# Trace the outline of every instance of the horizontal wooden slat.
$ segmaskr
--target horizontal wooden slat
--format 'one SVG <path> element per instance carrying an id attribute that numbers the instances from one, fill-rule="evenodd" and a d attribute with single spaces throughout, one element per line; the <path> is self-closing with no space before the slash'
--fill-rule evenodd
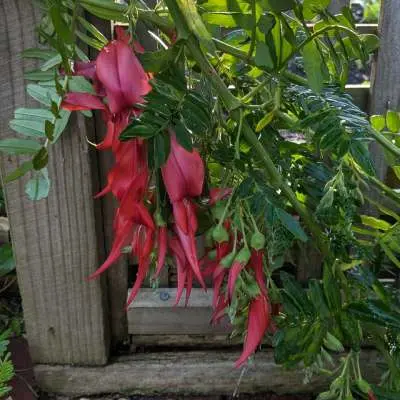
<path id="1" fill-rule="evenodd" d="M 197 350 L 203 349 L 232 347 L 233 346 L 239 346 L 243 345 L 240 337 L 230 338 L 230 335 L 222 334 L 199 335 L 195 334 L 187 335 L 172 335 L 154 334 L 152 335 L 131 335 L 132 352 L 134 351 L 139 347 L 146 347 L 147 349 L 158 348 L 193 348 Z"/>
<path id="2" fill-rule="evenodd" d="M 356 29 L 362 34 L 377 34 L 378 30 L 378 24 L 371 24 L 364 23 L 360 24 L 356 24 Z"/>
<path id="3" fill-rule="evenodd" d="M 168 393 L 214 395 L 224 394 L 229 396 L 236 387 L 241 371 L 233 368 L 234 362 L 240 354 L 240 350 L 230 351 L 222 351 L 162 352 L 137 354 L 126 357 L 121 357 L 104 367 L 81 367 L 50 365 L 37 365 L 34 369 L 36 380 L 42 390 L 55 393 L 73 396 L 95 395 L 109 393 L 139 394 Z M 259 393 L 271 391 L 278 393 L 314 393 L 325 389 L 330 377 L 314 377 L 309 384 L 303 384 L 304 371 L 301 367 L 289 370 L 275 364 L 272 349 L 257 354 L 254 362 L 245 373 L 241 382 L 240 393 Z M 377 362 L 382 362 L 382 359 L 375 350 L 363 350 L 360 354 L 363 377 L 372 383 L 378 382 L 381 371 L 377 366 Z"/>
<path id="4" fill-rule="evenodd" d="M 185 292 L 178 306 L 174 306 L 176 293 L 176 288 L 154 289 L 142 289 L 135 300 L 130 306 L 128 310 L 128 330 L 130 334 L 139 335 L 163 334 L 176 335 L 192 334 L 203 335 L 229 333 L 230 329 L 230 325 L 225 320 L 215 327 L 210 325 L 212 297 L 212 288 L 205 292 L 201 289 L 193 289 L 190 297 L 189 306 L 185 308 Z"/>

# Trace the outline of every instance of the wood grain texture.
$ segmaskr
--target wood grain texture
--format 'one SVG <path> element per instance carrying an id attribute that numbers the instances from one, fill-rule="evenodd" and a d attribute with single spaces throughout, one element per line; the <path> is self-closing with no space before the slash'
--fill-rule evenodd
<path id="1" fill-rule="evenodd" d="M 126 299 L 126 295 L 128 288 L 128 273 L 127 275 L 128 262 L 126 256 L 121 256 L 121 258 L 109 268 L 105 274 L 107 280 L 109 316 L 110 326 L 111 345 L 113 349 L 117 348 L 119 344 L 126 341 L 128 337 L 127 322 L 125 307 Z M 118 204 L 111 194 L 109 194 L 95 201 L 100 208 L 99 217 L 99 229 L 102 229 L 104 242 L 101 244 L 104 249 L 101 261 L 102 263 L 111 250 L 114 237 L 113 223 L 115 214 Z M 98 167 L 98 176 L 99 186 L 97 190 L 106 186 L 108 173 L 114 164 L 114 157 L 110 151 L 96 151 L 95 156 Z M 95 142 L 99 143 L 103 140 L 106 133 L 106 127 L 100 112 L 95 112 L 94 124 L 95 138 Z M 111 24 L 109 21 L 101 20 L 90 15 L 89 20 L 93 24 L 109 39 L 111 39 Z M 95 59 L 98 53 L 95 49 L 90 49 L 89 55 L 91 59 Z"/>
<path id="2" fill-rule="evenodd" d="M 382 0 L 379 28 L 380 46 L 372 69 L 371 82 L 370 114 L 384 114 L 388 108 L 400 111 L 400 42 L 398 39 L 400 36 L 400 4 L 399 0 Z M 371 150 L 379 178 L 385 179 L 387 171 L 387 164 L 383 156 L 383 152 L 381 148 L 378 144 L 372 143 Z"/>
<path id="3" fill-rule="evenodd" d="M 35 374 L 38 383 L 43 390 L 73 396 L 95 395 L 108 393 L 137 394 L 169 393 L 215 395 L 221 394 L 230 395 L 234 390 L 241 372 L 233 367 L 234 361 L 240 356 L 240 351 L 225 351 L 217 351 L 177 352 L 137 354 L 127 357 L 121 357 L 105 367 L 95 368 L 79 368 L 58 366 L 36 365 Z M 257 353 L 254 362 L 244 374 L 240 387 L 240 393 L 259 393 L 271 391 L 279 394 L 286 393 L 314 393 L 326 388 L 329 378 L 323 377 L 314 378 L 308 385 L 303 385 L 304 371 L 300 368 L 287 370 L 275 364 L 272 350 Z M 371 382 L 379 382 L 380 369 L 375 365 L 381 360 L 376 351 L 361 351 L 361 364 L 364 378 Z"/>
<path id="4" fill-rule="evenodd" d="M 106 363 L 108 354 L 106 310 L 103 293 L 105 292 L 101 281 L 88 282 L 84 279 L 99 266 L 99 259 L 94 217 L 93 192 L 85 123 L 82 118 L 73 118 L 72 124 L 55 146 L 50 148 L 49 176 L 53 180 L 49 198 L 34 203 L 26 198 L 24 191 L 25 179 L 6 185 L 6 196 L 18 276 L 23 304 L 26 329 L 33 361 L 37 363 L 65 363 L 99 365 Z M 35 65 L 21 59 L 20 53 L 23 49 L 35 46 L 35 25 L 39 19 L 37 3 L 26 0 L 1 0 L 0 5 L 0 115 L 0 137 L 15 135 L 8 127 L 8 121 L 12 118 L 15 107 L 35 105 L 25 92 L 23 73 Z M 2 157 L 2 171 L 5 175 L 18 165 L 19 160 L 14 157 Z"/>
<path id="5" fill-rule="evenodd" d="M 185 292 L 180 303 L 174 308 L 176 288 L 155 289 L 141 289 L 136 299 L 130 306 L 128 310 L 128 329 L 130 334 L 141 335 L 163 334 L 172 335 L 214 335 L 223 333 L 227 334 L 231 331 L 231 327 L 227 320 L 225 320 L 215 327 L 210 325 L 210 321 L 212 313 L 212 289 L 209 289 L 206 294 L 202 289 L 193 289 L 190 297 L 189 306 L 185 308 Z"/>

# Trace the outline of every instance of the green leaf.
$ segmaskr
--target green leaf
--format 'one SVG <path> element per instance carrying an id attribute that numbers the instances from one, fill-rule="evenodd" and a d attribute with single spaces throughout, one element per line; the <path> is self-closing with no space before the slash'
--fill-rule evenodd
<path id="1" fill-rule="evenodd" d="M 269 7 L 269 9 L 275 12 L 281 12 L 290 10 L 294 8 L 296 4 L 297 3 L 293 0 L 267 0 L 267 3 Z"/>
<path id="2" fill-rule="evenodd" d="M 365 215 L 361 215 L 361 220 L 363 224 L 372 228 L 385 231 L 391 228 L 391 224 L 383 220 L 370 216 Z"/>
<path id="3" fill-rule="evenodd" d="M 373 34 L 363 34 L 359 36 L 364 46 L 365 50 L 367 53 L 371 53 L 377 49 L 379 48 L 379 37 Z"/>
<path id="4" fill-rule="evenodd" d="M 266 126 L 270 124 L 274 117 L 274 111 L 272 111 L 268 113 L 257 123 L 256 130 L 256 132 L 259 132 L 263 130 Z"/>
<path id="5" fill-rule="evenodd" d="M 59 139 L 59 138 L 65 129 L 68 123 L 69 119 L 71 115 L 71 112 L 66 110 L 61 109 L 59 115 L 60 118 L 57 119 L 55 123 L 53 144 L 54 143 Z"/>
<path id="6" fill-rule="evenodd" d="M 29 95 L 39 102 L 49 107 L 51 106 L 51 101 L 58 101 L 59 97 L 54 89 L 41 86 L 37 84 L 28 84 L 27 87 L 27 91 Z"/>
<path id="7" fill-rule="evenodd" d="M 36 58 L 41 59 L 45 61 L 50 59 L 57 55 L 57 52 L 53 50 L 37 48 L 29 48 L 31 49 L 27 49 L 22 52 L 22 56 L 26 58 Z"/>
<path id="8" fill-rule="evenodd" d="M 169 66 L 171 62 L 173 62 L 177 54 L 176 47 L 172 47 L 166 50 L 160 50 L 152 52 L 146 52 L 138 56 L 145 70 L 148 72 L 158 73 L 163 70 Z"/>
<path id="9" fill-rule="evenodd" d="M 121 133 L 120 137 L 119 137 L 121 141 L 125 141 L 136 137 L 150 138 L 156 135 L 159 130 L 156 126 L 137 124 L 139 123 L 135 122 L 134 123 L 130 125 Z"/>
<path id="10" fill-rule="evenodd" d="M 390 168 L 392 168 L 398 180 L 400 180 L 400 166 L 393 166 Z"/>
<path id="11" fill-rule="evenodd" d="M 81 17 L 82 16 L 78 16 L 78 20 L 83 27 L 89 32 L 91 33 L 94 38 L 104 46 L 108 44 L 108 40 L 93 24 L 89 23 L 86 19 Z"/>
<path id="12" fill-rule="evenodd" d="M 11 244 L 7 244 L 0 245 L 0 277 L 2 277 L 6 275 L 15 270 L 15 263 Z"/>
<path id="13" fill-rule="evenodd" d="M 348 306 L 348 311 L 354 316 L 358 319 L 363 321 L 380 325 L 392 327 L 396 329 L 400 329 L 400 313 L 396 312 L 394 308 L 392 309 L 386 304 L 379 300 L 371 300 L 366 303 L 353 303 Z"/>
<path id="14" fill-rule="evenodd" d="M 175 125 L 175 131 L 177 142 L 185 149 L 190 152 L 192 152 L 193 148 L 192 144 L 191 135 L 190 133 L 185 126 L 181 121 L 178 121 Z"/>
<path id="15" fill-rule="evenodd" d="M 9 123 L 10 128 L 19 133 L 25 135 L 33 137 L 41 138 L 45 137 L 45 126 L 44 121 L 16 119 L 12 119 Z"/>
<path id="16" fill-rule="evenodd" d="M 62 61 L 62 58 L 60 54 L 58 54 L 53 57 L 45 62 L 40 68 L 43 71 L 47 71 L 52 68 L 59 65 Z M 53 78 L 54 76 L 54 71 L 53 73 Z"/>
<path id="17" fill-rule="evenodd" d="M 65 21 L 62 14 L 63 10 L 61 3 L 56 2 L 52 2 L 50 10 L 50 14 L 53 25 L 57 34 L 62 41 L 69 44 L 74 42 L 74 37 L 72 32 Z"/>
<path id="18" fill-rule="evenodd" d="M 264 14 L 260 17 L 257 25 L 259 29 L 262 33 L 267 34 L 272 30 L 276 23 L 275 16 L 269 13 L 268 14 Z"/>
<path id="19" fill-rule="evenodd" d="M 169 135 L 163 134 L 159 134 L 161 135 L 158 135 L 153 138 L 154 148 L 154 164 L 155 168 L 160 168 L 167 160 L 169 155 L 170 149 L 170 139 Z"/>
<path id="20" fill-rule="evenodd" d="M 104 44 L 93 38 L 78 30 L 75 31 L 76 35 L 82 42 L 95 49 L 100 51 L 104 46 Z"/>
<path id="21" fill-rule="evenodd" d="M 373 115 L 370 117 L 370 121 L 373 128 L 379 132 L 380 132 L 385 128 L 386 124 L 386 120 L 384 116 L 378 115 Z"/>
<path id="22" fill-rule="evenodd" d="M 317 46 L 315 42 L 311 40 L 311 42 L 305 45 L 302 52 L 303 56 L 304 63 L 304 67 L 307 77 L 308 83 L 310 87 L 314 92 L 319 93 L 322 91 L 324 81 L 322 67 L 322 58 Z"/>
<path id="23" fill-rule="evenodd" d="M 44 123 L 45 120 L 52 120 L 53 116 L 51 112 L 49 110 L 41 108 L 17 108 L 14 112 L 14 118 L 16 119 L 27 120 L 33 120 L 40 121 Z"/>
<path id="24" fill-rule="evenodd" d="M 81 92 L 95 94 L 95 90 L 93 88 L 92 84 L 82 76 L 74 76 L 69 78 L 68 85 L 69 91 L 74 92 Z"/>
<path id="25" fill-rule="evenodd" d="M 303 242 L 307 242 L 308 238 L 306 234 L 300 225 L 299 221 L 298 221 L 292 216 L 285 211 L 279 208 L 278 207 L 275 211 L 275 212 L 277 216 L 286 229 L 292 233 L 295 237 L 296 238 Z"/>
<path id="26" fill-rule="evenodd" d="M 17 154 L 15 155 L 24 154 L 34 154 L 40 149 L 41 145 L 36 141 L 27 139 L 10 138 L 6 139 L 0 140 L 0 151 L 9 154 Z"/>
<path id="27" fill-rule="evenodd" d="M 306 20 L 310 20 L 314 18 L 317 14 L 324 10 L 329 6 L 330 2 L 330 0 L 304 0 L 303 5 L 303 13 L 304 17 Z"/>
<path id="28" fill-rule="evenodd" d="M 256 46 L 255 59 L 255 61 L 256 65 L 261 67 L 263 66 L 271 70 L 274 68 L 274 63 L 271 56 L 270 50 L 268 46 L 268 45 L 263 42 L 258 42 Z"/>
<path id="29" fill-rule="evenodd" d="M 31 160 L 28 161 L 24 162 L 20 165 L 20 166 L 10 173 L 4 178 L 4 182 L 7 183 L 11 182 L 23 176 L 28 172 L 33 169 L 33 164 Z"/>
<path id="30" fill-rule="evenodd" d="M 51 141 L 53 141 L 54 137 L 54 133 L 55 125 L 51 122 L 47 120 L 45 122 L 45 134 L 47 138 Z"/>
<path id="31" fill-rule="evenodd" d="M 394 133 L 398 133 L 400 130 L 400 120 L 399 113 L 394 111 L 388 110 L 386 116 L 386 124 L 389 130 Z"/>
<path id="32" fill-rule="evenodd" d="M 49 81 L 53 79 L 54 79 L 54 71 L 45 71 L 37 70 L 33 70 L 25 73 L 24 72 L 24 77 L 26 80 L 39 81 Z"/>
<path id="33" fill-rule="evenodd" d="M 92 14 L 102 19 L 111 21 L 128 22 L 128 18 L 126 14 L 126 8 L 124 5 L 112 2 L 105 0 L 97 0 L 96 3 L 98 4 L 94 4 L 93 0 L 84 1 L 86 0 L 81 0 L 80 3 L 82 6 L 84 8 Z"/>
<path id="34" fill-rule="evenodd" d="M 48 162 L 48 152 L 46 147 L 42 147 L 36 154 L 32 160 L 33 168 L 38 171 L 43 169 L 43 168 L 47 166 Z"/>
<path id="35" fill-rule="evenodd" d="M 50 186 L 50 180 L 49 180 L 47 168 L 45 168 L 38 172 L 35 177 L 29 180 L 26 185 L 25 191 L 31 201 L 32 200 L 37 201 L 47 197 L 49 192 Z"/>

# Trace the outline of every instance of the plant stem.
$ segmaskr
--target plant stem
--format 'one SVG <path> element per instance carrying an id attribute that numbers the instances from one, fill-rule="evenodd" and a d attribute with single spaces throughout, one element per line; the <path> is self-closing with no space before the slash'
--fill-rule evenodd
<path id="1" fill-rule="evenodd" d="M 257 157 L 264 166 L 266 176 L 272 186 L 281 190 L 283 194 L 306 224 L 314 237 L 320 250 L 325 255 L 328 251 L 328 246 L 323 233 L 312 216 L 308 211 L 304 205 L 300 203 L 292 189 L 285 183 L 273 162 L 268 152 L 259 141 L 257 136 L 244 118 L 242 126 L 242 133 L 255 152 Z M 185 43 L 193 58 L 206 76 L 208 77 L 215 90 L 234 120 L 240 124 L 241 114 L 238 109 L 242 104 L 229 90 L 221 78 L 203 53 L 197 41 L 193 35 L 190 35 Z M 183 29 L 188 29 L 188 25 L 175 0 L 164 0 L 175 23 Z"/>
<path id="2" fill-rule="evenodd" d="M 372 137 L 383 147 L 394 155 L 400 159 L 400 148 L 399 148 L 384 136 L 383 134 L 379 133 L 372 129 L 370 129 L 369 132 L 371 137 Z"/>
<path id="3" fill-rule="evenodd" d="M 251 35 L 251 41 L 249 50 L 247 54 L 247 59 L 253 58 L 252 57 L 255 48 L 256 40 L 257 25 L 256 16 L 256 2 L 255 0 L 251 0 L 251 15 L 252 19 L 253 27 Z"/>
<path id="4" fill-rule="evenodd" d="M 218 50 L 231 55 L 244 61 L 251 65 L 256 66 L 254 57 L 249 59 L 246 53 L 241 50 L 222 41 L 213 37 L 213 40 Z M 281 71 L 281 74 L 287 79 L 293 83 L 299 85 L 304 86 L 308 86 L 308 83 L 306 79 L 296 74 L 292 73 L 288 71 Z M 262 66 L 258 68 L 263 69 Z M 265 71 L 270 73 L 272 71 Z"/>
<path id="5" fill-rule="evenodd" d="M 351 29 L 347 27 L 340 25 L 329 25 L 315 32 L 309 36 L 301 43 L 294 49 L 291 52 L 285 59 L 280 66 L 280 70 L 284 69 L 289 61 L 294 56 L 306 46 L 306 45 L 319 36 L 330 30 L 342 30 L 346 32 L 357 40 L 360 40 L 358 34 Z"/>

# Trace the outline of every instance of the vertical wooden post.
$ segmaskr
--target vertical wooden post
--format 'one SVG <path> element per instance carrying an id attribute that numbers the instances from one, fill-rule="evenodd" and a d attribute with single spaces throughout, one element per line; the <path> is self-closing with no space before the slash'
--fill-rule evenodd
<path id="1" fill-rule="evenodd" d="M 380 45 L 372 71 L 371 81 L 370 114 L 384 114 L 388 109 L 399 110 L 400 104 L 400 42 L 398 39 L 400 36 L 400 4 L 399 0 L 383 0 L 382 2 L 379 27 Z M 381 147 L 375 143 L 371 145 L 371 153 L 380 179 L 385 179 L 387 171 L 387 165 L 385 161 Z"/>
<path id="2" fill-rule="evenodd" d="M 112 349 L 116 350 L 120 345 L 128 339 L 128 328 L 127 317 L 125 308 L 128 290 L 128 284 L 127 257 L 123 255 L 105 274 L 107 279 L 109 316 L 110 320 L 110 336 Z M 101 209 L 101 220 L 99 226 L 103 233 L 103 241 L 104 251 L 101 262 L 108 255 L 111 249 L 114 237 L 113 222 L 117 206 L 117 202 L 110 193 L 99 200 L 96 200 Z M 110 151 L 97 151 L 95 155 L 98 165 L 98 175 L 101 188 L 106 187 L 108 174 L 114 163 L 114 158 Z M 95 112 L 94 124 L 95 142 L 99 143 L 103 140 L 106 133 L 106 127 L 100 112 Z M 89 15 L 90 21 L 109 39 L 111 39 L 111 22 L 99 19 L 91 15 Z M 91 59 L 95 59 L 98 53 L 94 48 L 89 48 L 89 55 Z"/>
<path id="3" fill-rule="evenodd" d="M 73 118 L 70 128 L 50 151 L 49 174 L 53 184 L 48 198 L 37 202 L 28 201 L 24 192 L 24 180 L 8 184 L 5 189 L 19 283 L 22 297 L 26 329 L 33 359 L 37 363 L 67 363 L 93 365 L 106 364 L 108 355 L 108 329 L 106 304 L 103 294 L 105 290 L 100 280 L 88 282 L 84 279 L 99 266 L 97 239 L 96 235 L 90 162 L 86 135 L 90 136 L 82 117 Z M 8 126 L 15 107 L 28 106 L 36 104 L 26 95 L 23 74 L 35 65 L 22 59 L 20 53 L 24 48 L 35 47 L 35 26 L 39 18 L 39 8 L 33 0 L 3 0 L 0 4 L 0 133 L 0 137 L 15 136 Z M 15 157 L 2 157 L 2 173 L 6 174 L 15 169 L 19 162 Z"/>

